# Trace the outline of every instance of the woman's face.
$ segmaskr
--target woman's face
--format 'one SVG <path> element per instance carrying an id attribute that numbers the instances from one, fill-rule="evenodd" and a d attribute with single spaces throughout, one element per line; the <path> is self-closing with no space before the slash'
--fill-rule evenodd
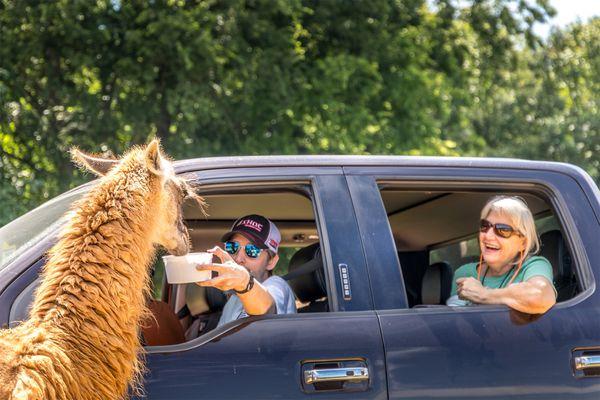
<path id="1" fill-rule="evenodd" d="M 508 238 L 504 238 L 495 234 L 494 229 L 490 228 L 485 232 L 479 232 L 479 238 L 480 248 L 485 262 L 491 270 L 501 274 L 506 272 L 506 268 L 515 258 L 521 251 L 525 250 L 525 237 L 515 234 Z M 516 230 L 510 218 L 504 214 L 493 211 L 485 219 L 492 224 L 500 223 L 509 225 Z"/>

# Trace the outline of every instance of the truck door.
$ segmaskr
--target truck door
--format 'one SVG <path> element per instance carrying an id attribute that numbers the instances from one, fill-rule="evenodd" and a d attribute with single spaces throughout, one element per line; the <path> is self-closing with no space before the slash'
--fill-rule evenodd
<path id="1" fill-rule="evenodd" d="M 389 395 L 390 399 L 524 398 L 533 399 L 597 399 L 600 394 L 598 369 L 578 367 L 577 362 L 597 360 L 600 338 L 596 324 L 600 317 L 599 296 L 594 290 L 591 260 L 599 260 L 597 240 L 600 234 L 598 222 L 584 193 L 573 178 L 560 173 L 494 169 L 432 167 L 349 168 L 345 170 L 367 257 L 370 282 L 373 286 L 374 303 L 384 337 Z M 480 196 L 487 197 L 497 193 L 518 193 L 529 198 L 545 198 L 563 234 L 577 282 L 571 298 L 562 299 L 544 315 L 527 315 L 502 306 L 449 307 L 442 305 L 425 304 L 424 272 L 435 259 L 429 258 L 445 241 L 459 243 L 462 230 L 455 226 L 465 223 L 477 224 L 480 201 L 465 201 L 452 208 L 452 198 L 476 199 Z M 543 222 L 547 215 L 540 213 L 535 218 Z M 473 222 L 464 221 L 465 215 L 473 215 Z M 436 205 L 447 205 L 443 213 Z"/>
<path id="2" fill-rule="evenodd" d="M 226 324 L 183 344 L 147 348 L 147 372 L 144 385 L 147 397 L 153 399 L 304 399 L 312 397 L 334 399 L 387 399 L 385 364 L 380 328 L 373 307 L 364 257 L 358 236 L 358 229 L 345 179 L 340 168 L 265 168 L 245 169 L 233 169 L 196 172 L 196 179 L 203 189 L 217 187 L 222 190 L 230 185 L 244 190 L 254 186 L 260 188 L 259 194 L 281 190 L 291 190 L 301 184 L 306 186 L 311 194 L 321 250 L 327 289 L 326 310 L 285 315 L 276 315 L 245 318 Z M 283 211 L 293 217 L 293 204 L 276 204 L 277 209 L 268 212 Z M 209 205 L 218 214 L 219 204 Z"/>

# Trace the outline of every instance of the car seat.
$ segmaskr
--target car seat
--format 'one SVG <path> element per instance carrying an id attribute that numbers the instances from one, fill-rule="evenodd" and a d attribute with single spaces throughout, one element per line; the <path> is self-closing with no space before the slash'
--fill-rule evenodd
<path id="1" fill-rule="evenodd" d="M 453 273 L 450 263 L 443 261 L 432 264 L 428 266 L 423 278 L 421 288 L 421 304 L 428 305 L 444 305 L 451 293 Z"/>
<path id="2" fill-rule="evenodd" d="M 571 298 L 577 293 L 577 282 L 572 267 L 572 259 L 561 232 L 558 230 L 552 230 L 545 233 L 540 236 L 541 246 L 540 251 L 540 255 L 546 258 L 551 264 L 553 269 L 554 285 L 557 291 L 557 302 Z"/>
<path id="3" fill-rule="evenodd" d="M 193 321 L 186 331 L 185 336 L 188 341 L 193 339 L 204 333 L 216 328 L 225 304 L 227 301 L 227 297 L 224 292 L 216 288 L 210 287 L 201 287 L 195 284 L 188 284 L 185 291 L 186 308 L 188 309 Z"/>
<path id="4" fill-rule="evenodd" d="M 319 243 L 314 243 L 297 251 L 290 260 L 288 272 L 283 278 L 289 283 L 297 298 L 300 302 L 309 304 L 297 310 L 299 313 L 314 312 L 325 312 L 329 310 L 328 306 L 326 286 L 321 252 Z"/>

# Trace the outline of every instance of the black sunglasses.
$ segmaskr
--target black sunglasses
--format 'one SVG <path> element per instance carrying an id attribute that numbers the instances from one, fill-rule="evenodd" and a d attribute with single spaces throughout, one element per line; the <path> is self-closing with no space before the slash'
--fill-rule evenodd
<path id="1" fill-rule="evenodd" d="M 262 251 L 262 249 L 251 243 L 247 243 L 244 247 L 245 252 L 247 256 L 254 259 L 259 257 Z M 235 241 L 226 241 L 224 244 L 225 251 L 232 255 L 236 254 L 241 246 L 239 242 Z"/>
<path id="2" fill-rule="evenodd" d="M 499 223 L 493 224 L 489 221 L 483 218 L 480 222 L 480 232 L 485 233 L 491 228 L 493 228 L 495 234 L 503 238 L 508 238 L 514 235 L 523 236 L 520 232 L 507 224 Z"/>

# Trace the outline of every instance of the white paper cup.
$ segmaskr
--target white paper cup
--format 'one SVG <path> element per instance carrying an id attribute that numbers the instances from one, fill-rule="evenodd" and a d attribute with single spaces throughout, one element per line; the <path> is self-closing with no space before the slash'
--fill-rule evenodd
<path id="1" fill-rule="evenodd" d="M 195 253 L 189 253 L 183 256 L 175 256 L 171 255 L 163 256 L 168 283 L 173 284 L 177 284 L 197 282 L 203 281 L 211 279 L 212 271 L 197 271 L 196 266 L 200 264 L 211 264 L 213 257 L 212 253 L 202 252 Z"/>

